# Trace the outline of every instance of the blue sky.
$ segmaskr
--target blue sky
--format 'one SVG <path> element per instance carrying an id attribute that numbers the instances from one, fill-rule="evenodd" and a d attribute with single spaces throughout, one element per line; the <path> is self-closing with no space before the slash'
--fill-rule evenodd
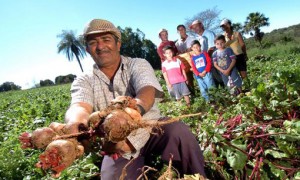
<path id="1" fill-rule="evenodd" d="M 230 0 L 226 1 L 222 0 L 212 0 L 208 1 L 200 0 L 191 0 L 187 1 L 179 0 L 115 0 L 111 1 L 103 0 L 15 0 L 0 0 L 0 69 L 0 84 L 7 81 L 11 81 L 25 89 L 30 87 L 41 80 L 49 79 L 53 81 L 59 75 L 75 74 L 77 75 L 81 73 L 80 69 L 76 60 L 69 62 L 64 54 L 57 54 L 57 43 L 61 40 L 56 37 L 64 30 L 75 30 L 77 35 L 81 34 L 87 22 L 95 18 L 107 19 L 122 28 L 131 27 L 134 31 L 138 28 L 145 33 L 146 37 L 156 44 L 160 42 L 157 33 L 159 29 L 164 28 L 168 29 L 169 33 L 169 39 L 174 40 L 178 38 L 176 30 L 176 25 L 185 23 L 186 20 L 207 9 L 211 9 L 215 7 L 221 11 L 219 19 L 228 18 L 235 22 L 243 23 L 250 12 L 258 12 L 262 13 L 269 18 L 270 26 L 262 29 L 265 33 L 275 29 L 286 27 L 300 23 L 299 14 L 300 0 L 256 0 L 238 1 Z M 93 63 L 93 61 L 89 56 L 82 61 L 84 70 L 90 70 Z"/>

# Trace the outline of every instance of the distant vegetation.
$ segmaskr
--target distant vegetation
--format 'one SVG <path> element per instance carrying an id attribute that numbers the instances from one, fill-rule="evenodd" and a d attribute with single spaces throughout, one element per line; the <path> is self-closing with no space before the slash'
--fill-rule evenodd
<path id="1" fill-rule="evenodd" d="M 21 88 L 22 87 L 15 84 L 12 82 L 4 82 L 4 83 L 0 85 L 0 92 L 3 92 L 13 90 L 20 90 Z"/>
<path id="2" fill-rule="evenodd" d="M 59 85 L 63 84 L 67 84 L 71 83 L 75 80 L 76 76 L 77 75 L 69 74 L 68 75 L 62 76 L 58 76 L 55 78 L 55 82 L 52 81 L 48 79 L 44 80 L 39 80 L 41 81 L 37 84 L 35 84 L 33 88 L 43 87 L 48 86 Z M 12 91 L 13 90 L 21 90 L 21 86 L 17 85 L 12 82 L 4 82 L 4 83 L 0 85 L 0 92 Z"/>
<path id="3" fill-rule="evenodd" d="M 277 57 L 281 57 L 294 55 L 300 53 L 300 24 L 296 25 L 294 25 L 286 28 L 276 29 L 269 33 L 266 33 L 262 42 L 262 47 L 259 46 L 252 37 L 245 40 L 248 52 L 248 56 L 253 57 L 258 57 L 262 55 L 263 55 L 265 59 L 271 58 L 275 56 Z"/>

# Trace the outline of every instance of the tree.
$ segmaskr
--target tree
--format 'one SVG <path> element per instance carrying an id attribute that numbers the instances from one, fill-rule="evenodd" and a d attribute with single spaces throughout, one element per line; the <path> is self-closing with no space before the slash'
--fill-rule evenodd
<path id="1" fill-rule="evenodd" d="M 54 82 L 48 79 L 44 80 L 40 80 L 40 87 L 47 86 L 55 85 L 54 84 Z"/>
<path id="2" fill-rule="evenodd" d="M 150 40 L 146 39 L 143 42 L 143 48 L 142 48 L 145 52 L 145 60 L 146 58 L 154 69 L 160 69 L 161 67 L 161 61 L 157 53 L 157 49 L 156 45 Z"/>
<path id="3" fill-rule="evenodd" d="M 220 33 L 220 29 L 219 25 L 220 21 L 219 18 L 218 18 L 221 11 L 216 8 L 218 7 L 215 7 L 211 9 L 207 9 L 195 15 L 191 18 L 187 19 L 185 25 L 187 28 L 191 25 L 193 21 L 198 19 L 199 20 L 203 23 L 205 29 L 208 29 L 218 34 Z M 189 33 L 191 32 L 189 31 L 188 31 Z"/>
<path id="4" fill-rule="evenodd" d="M 244 32 L 244 31 L 243 27 L 241 23 L 233 23 L 232 26 L 234 31 L 237 31 L 241 33 L 242 35 Z"/>
<path id="5" fill-rule="evenodd" d="M 122 44 L 120 52 L 123 55 L 133 57 L 143 58 L 147 60 L 151 65 L 154 69 L 158 69 L 161 67 L 161 63 L 156 50 L 157 50 L 156 45 L 151 41 L 147 39 L 145 39 L 145 35 L 141 30 L 137 29 L 136 32 L 133 32 L 132 28 L 128 27 L 124 28 L 126 29 L 120 29 L 122 28 L 118 27 L 121 32 L 122 37 L 121 42 L 122 40 Z"/>
<path id="6" fill-rule="evenodd" d="M 3 92 L 13 90 L 20 90 L 21 88 L 21 86 L 16 85 L 12 82 L 5 82 L 1 85 L 0 86 L 0 92 Z"/>
<path id="7" fill-rule="evenodd" d="M 59 53 L 63 52 L 67 57 L 69 61 L 72 61 L 74 56 L 74 54 L 80 67 L 82 72 L 83 72 L 83 69 L 80 61 L 86 54 L 85 47 L 83 43 L 82 37 L 76 37 L 74 32 L 72 30 L 68 31 L 64 30 L 63 29 L 62 34 L 57 35 L 58 38 L 61 38 L 61 40 L 58 44 L 57 46 L 58 48 L 58 53 Z"/>
<path id="8" fill-rule="evenodd" d="M 244 28 L 245 33 L 250 33 L 251 36 L 254 36 L 254 39 L 259 42 L 260 46 L 261 47 L 262 47 L 262 43 L 261 42 L 263 38 L 264 34 L 265 33 L 261 32 L 260 28 L 264 26 L 269 26 L 269 18 L 265 17 L 265 15 L 258 12 L 254 12 L 256 13 L 250 13 L 246 19 L 245 23 Z M 254 30 L 254 35 L 253 33 Z"/>
<path id="9" fill-rule="evenodd" d="M 75 80 L 76 76 L 77 75 L 69 74 L 68 75 L 62 76 L 57 76 L 55 79 L 55 83 L 56 85 L 61 84 L 71 83 Z"/>
<path id="10" fill-rule="evenodd" d="M 121 54 L 132 57 L 137 57 L 144 58 L 144 52 L 142 51 L 143 43 L 144 42 L 142 42 L 145 36 L 144 33 L 137 29 L 137 32 L 133 32 L 132 29 L 133 28 L 127 27 L 123 30 L 124 29 L 120 29 L 122 38 L 121 37 L 122 44 L 120 52 Z"/>

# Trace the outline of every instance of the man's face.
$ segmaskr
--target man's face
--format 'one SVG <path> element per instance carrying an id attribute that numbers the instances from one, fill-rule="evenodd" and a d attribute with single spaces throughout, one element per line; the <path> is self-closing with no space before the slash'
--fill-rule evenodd
<path id="1" fill-rule="evenodd" d="M 164 31 L 162 31 L 159 35 L 162 41 L 168 41 L 168 32 Z"/>
<path id="2" fill-rule="evenodd" d="M 203 31 L 204 29 L 202 23 L 197 23 L 199 24 L 195 24 L 192 26 L 192 30 L 196 33 L 199 33 Z"/>
<path id="3" fill-rule="evenodd" d="M 186 33 L 186 29 L 182 27 L 179 27 L 178 30 L 179 35 L 180 33 L 180 37 L 185 37 Z"/>
<path id="4" fill-rule="evenodd" d="M 109 33 L 99 33 L 101 34 L 96 34 L 88 35 L 87 40 L 87 45 L 86 49 L 87 51 L 92 57 L 95 62 L 99 67 L 99 68 L 104 67 L 118 66 L 120 61 L 120 49 L 121 45 L 120 41 L 116 41 L 113 35 Z"/>

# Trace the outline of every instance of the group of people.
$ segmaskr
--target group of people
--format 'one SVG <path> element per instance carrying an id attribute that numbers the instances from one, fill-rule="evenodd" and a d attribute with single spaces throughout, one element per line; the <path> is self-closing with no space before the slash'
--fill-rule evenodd
<path id="1" fill-rule="evenodd" d="M 144 59 L 127 57 L 120 54 L 121 42 L 121 32 L 112 22 L 102 19 L 93 19 L 86 25 L 83 35 L 87 51 L 94 60 L 93 71 L 84 74 L 76 78 L 71 87 L 71 104 L 65 115 L 66 125 L 71 133 L 78 133 L 83 127 L 88 126 L 89 117 L 93 112 L 105 110 L 113 100 L 121 96 L 128 96 L 133 98 L 137 105 L 132 111 L 140 113 L 143 119 L 156 119 L 163 122 L 166 118 L 161 115 L 157 105 L 163 94 L 163 90 L 156 77 L 154 71 L 149 62 Z M 243 42 L 239 33 L 232 32 L 230 21 L 223 20 L 221 25 L 225 31 L 225 35 L 215 37 L 212 32 L 204 29 L 203 24 L 199 21 L 194 21 L 190 27 L 198 36 L 197 40 L 186 34 L 185 26 L 179 25 L 177 29 L 181 37 L 176 43 L 168 40 L 168 32 L 164 29 L 158 33 L 163 42 L 158 48 L 158 52 L 162 61 L 163 71 L 166 77 L 168 88 L 177 90 L 176 97 L 188 96 L 189 92 L 185 80 L 190 81 L 194 74 L 200 86 L 202 95 L 206 98 L 205 91 L 216 83 L 212 79 L 212 71 L 213 67 L 220 71 L 225 84 L 231 75 L 236 86 L 241 87 L 241 81 L 237 82 L 238 74 L 233 72 L 238 64 L 247 64 L 238 62 L 245 54 L 245 47 L 239 44 Z M 101 179 L 106 180 L 119 179 L 122 171 L 126 170 L 126 179 L 137 179 L 142 173 L 142 167 L 148 162 L 152 160 L 150 155 L 160 155 L 162 160 L 168 163 L 172 156 L 172 163 L 182 179 L 185 175 L 192 175 L 196 174 L 206 177 L 204 169 L 204 158 L 196 138 L 187 125 L 182 122 L 175 122 L 161 127 L 163 133 L 152 133 L 142 128 L 133 131 L 126 139 L 116 143 L 112 142 L 101 148 L 104 156 L 101 167 Z M 184 61 L 186 53 L 192 57 L 192 66 Z M 244 70 L 237 67 L 242 77 L 247 75 L 240 72 Z M 241 51 L 233 48 L 241 46 Z M 226 50 L 225 45 L 233 49 Z M 186 97 L 187 105 L 190 100 Z M 181 74 L 180 78 L 174 77 Z M 244 53 L 241 57 L 238 53 Z"/>
<path id="2" fill-rule="evenodd" d="M 194 93 L 193 77 L 196 79 L 202 96 L 206 101 L 209 101 L 208 90 L 213 87 L 224 86 L 222 87 L 228 86 L 231 93 L 236 95 L 242 92 L 242 88 L 243 80 L 246 80 L 247 76 L 247 70 L 246 59 L 247 61 L 246 47 L 241 32 L 233 31 L 232 22 L 227 19 L 223 19 L 220 24 L 220 26 L 225 33 L 216 36 L 213 32 L 204 28 L 203 23 L 199 20 L 193 21 L 189 28 L 193 31 L 195 35 L 187 35 L 186 28 L 183 24 L 177 26 L 177 31 L 181 37 L 176 42 L 168 40 L 168 31 L 162 28 L 159 32 L 159 37 L 161 41 L 157 51 L 162 63 L 162 72 L 167 85 L 169 94 L 177 100 L 185 99 L 187 106 L 190 106 L 189 94 Z"/>

